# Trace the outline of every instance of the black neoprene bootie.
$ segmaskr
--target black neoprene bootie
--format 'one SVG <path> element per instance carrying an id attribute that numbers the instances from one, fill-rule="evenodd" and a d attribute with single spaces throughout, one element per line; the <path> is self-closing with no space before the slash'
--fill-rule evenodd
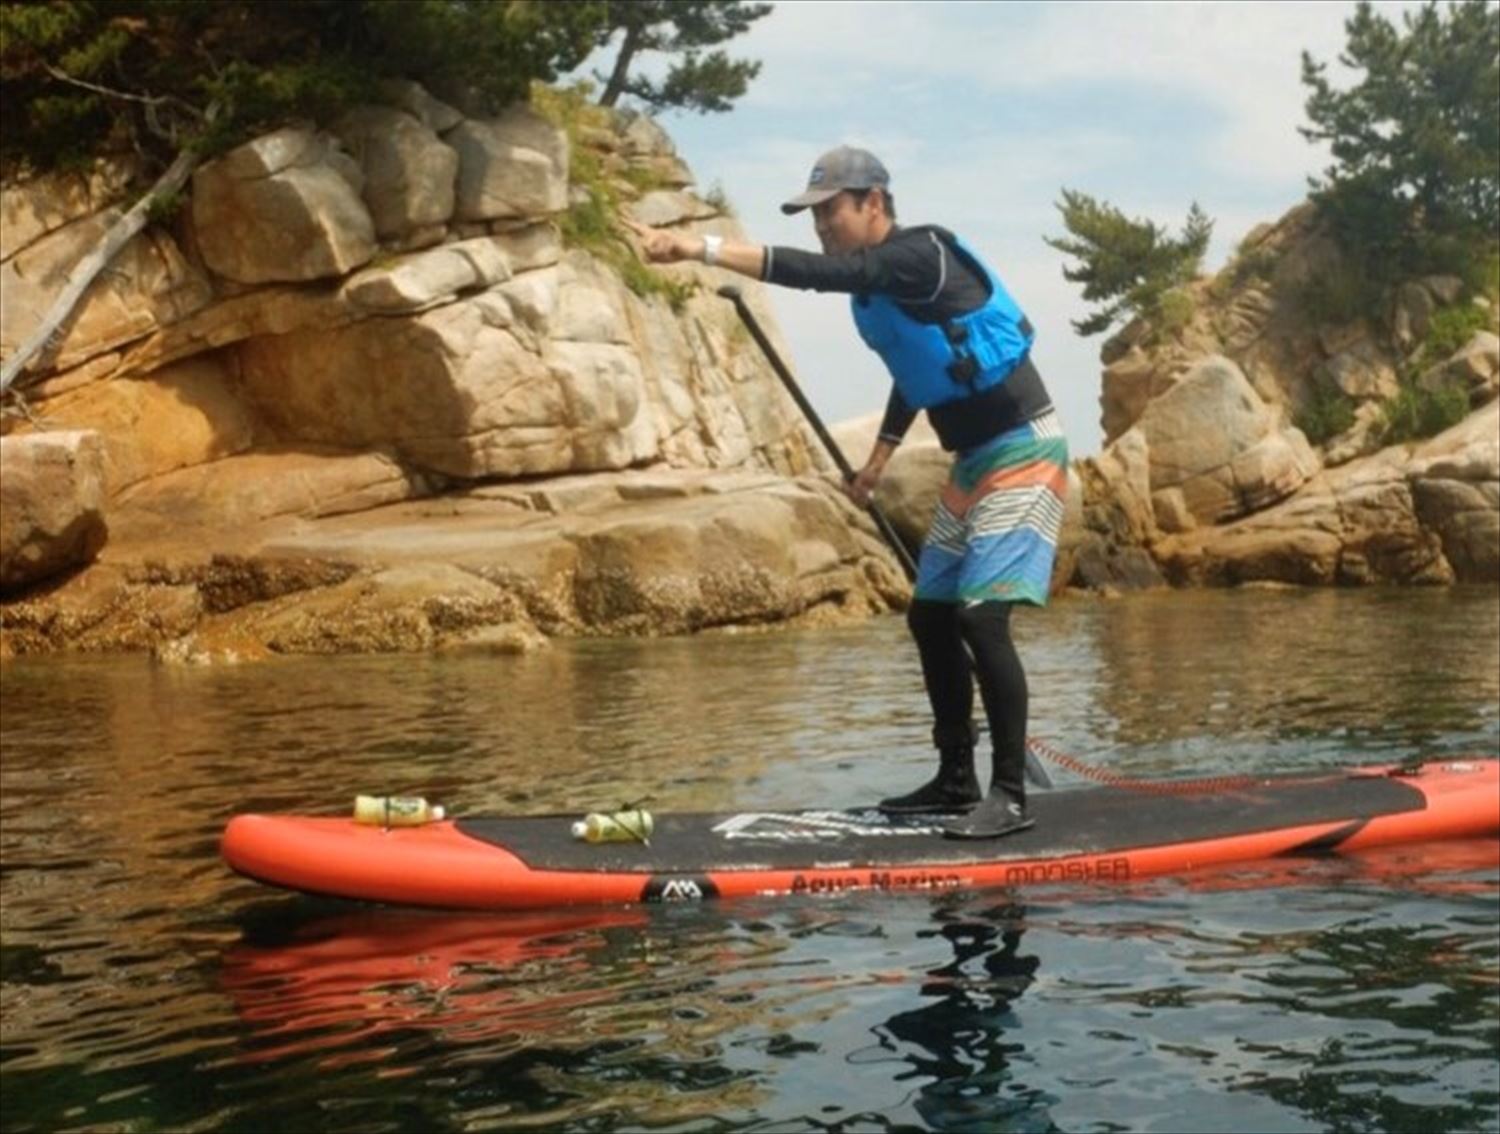
<path id="1" fill-rule="evenodd" d="M 976 839 L 998 838 L 1028 829 L 1034 825 L 1023 803 L 1016 801 L 999 789 L 992 788 L 982 801 L 964 816 L 944 826 L 944 835 L 953 838 Z"/>
<path id="2" fill-rule="evenodd" d="M 957 813 L 967 811 L 981 800 L 981 792 L 975 772 L 975 733 L 971 723 L 964 731 L 968 734 L 961 739 L 952 739 L 939 747 L 939 770 L 933 779 L 910 793 L 881 800 L 878 806 L 880 811 L 891 814 Z"/>

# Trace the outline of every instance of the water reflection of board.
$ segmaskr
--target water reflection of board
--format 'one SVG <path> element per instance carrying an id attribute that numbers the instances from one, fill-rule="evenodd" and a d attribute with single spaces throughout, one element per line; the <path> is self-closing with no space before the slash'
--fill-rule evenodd
<path id="1" fill-rule="evenodd" d="M 334 818 L 246 814 L 232 819 L 223 837 L 222 854 L 233 869 L 256 880 L 300 891 L 382 902 L 457 908 L 517 909 L 595 903 L 690 900 L 753 894 L 835 892 L 856 889 L 923 890 L 1065 882 L 1103 884 L 1278 856 L 1500 834 L 1500 760 L 1468 759 L 1428 763 L 1415 772 L 1372 767 L 1316 777 L 1270 777 L 1209 795 L 1090 788 L 1034 794 L 1035 828 L 997 841 L 946 839 L 937 818 L 890 819 L 873 810 L 658 814 L 650 846 L 634 843 L 587 844 L 571 837 L 572 815 L 466 818 L 387 831 Z"/>

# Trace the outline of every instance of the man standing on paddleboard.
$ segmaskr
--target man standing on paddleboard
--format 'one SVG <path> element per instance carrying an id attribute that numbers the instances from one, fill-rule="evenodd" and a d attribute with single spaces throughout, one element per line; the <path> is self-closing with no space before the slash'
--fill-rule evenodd
<path id="1" fill-rule="evenodd" d="M 894 382 L 874 450 L 844 491 L 863 508 L 917 413 L 925 409 L 943 447 L 956 455 L 921 553 L 908 622 L 920 655 L 939 757 L 938 774 L 921 788 L 879 803 L 887 814 L 956 814 L 944 831 L 955 838 L 993 838 L 1031 827 L 1024 797 L 1028 684 L 1009 629 L 1013 605 L 1045 605 L 1062 517 L 1067 474 L 1067 445 L 1048 394 L 1029 356 L 1035 330 L 993 272 L 962 240 L 936 225 L 899 227 L 885 165 L 866 150 L 841 145 L 817 159 L 804 191 L 781 206 L 787 215 L 811 208 L 823 254 L 650 228 L 627 221 L 651 262 L 697 260 L 780 286 L 849 294 L 859 336 L 884 360 Z M 991 787 L 982 794 L 975 772 L 974 679 L 976 673 L 994 747 Z"/>

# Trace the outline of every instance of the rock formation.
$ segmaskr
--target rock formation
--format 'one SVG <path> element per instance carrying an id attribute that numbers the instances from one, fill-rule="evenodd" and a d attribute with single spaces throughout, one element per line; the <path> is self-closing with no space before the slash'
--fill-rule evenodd
<path id="1" fill-rule="evenodd" d="M 695 264 L 622 272 L 627 247 L 614 235 L 586 229 L 602 202 L 654 223 L 739 236 L 735 220 L 688 191 L 693 177 L 649 118 L 574 107 L 564 115 L 517 105 L 493 120 L 470 120 L 410 85 L 389 90 L 391 105 L 359 107 L 324 131 L 294 125 L 255 139 L 197 169 L 186 203 L 170 221 L 142 232 L 86 295 L 60 342 L 22 379 L 28 418 L 7 417 L 4 440 L 3 651 L 150 648 L 172 658 L 256 657 L 270 651 L 529 647 L 544 633 L 663 633 L 790 619 L 860 616 L 904 603 L 905 583 L 872 529 L 831 484 L 827 461 L 709 276 Z M 107 165 L 89 179 L 59 175 L 4 189 L 2 348 L 8 353 L 36 325 L 73 263 L 120 210 L 131 170 Z M 746 296 L 772 326 L 756 284 Z"/>
<path id="2" fill-rule="evenodd" d="M 1500 464 L 1496 458 L 1496 396 L 1500 386 L 1500 343 L 1494 297 L 1468 295 L 1457 278 L 1433 277 L 1410 281 L 1366 310 L 1345 298 L 1361 289 L 1308 204 L 1253 232 L 1226 269 L 1185 289 L 1178 299 L 1190 314 L 1172 328 L 1137 320 L 1104 344 L 1101 398 L 1106 444 L 1103 453 L 1078 463 L 1084 491 L 1074 584 L 1093 587 L 1281 581 L 1312 584 L 1496 582 L 1500 545 Z M 1417 391 L 1446 393 L 1471 413 L 1435 438 L 1386 443 L 1391 407 Z M 1469 330 L 1458 350 L 1433 358 L 1434 330 L 1440 322 Z M 1340 425 L 1311 443 L 1301 424 L 1318 427 L 1329 403 L 1343 410 Z"/>

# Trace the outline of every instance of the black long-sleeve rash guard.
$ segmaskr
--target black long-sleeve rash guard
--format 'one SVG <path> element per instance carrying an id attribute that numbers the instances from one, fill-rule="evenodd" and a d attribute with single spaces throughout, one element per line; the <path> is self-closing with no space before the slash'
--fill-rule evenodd
<path id="1" fill-rule="evenodd" d="M 909 316 L 922 323 L 941 323 L 973 311 L 989 298 L 988 281 L 953 251 L 953 234 L 937 226 L 926 225 L 907 228 L 897 227 L 878 245 L 847 254 L 827 255 L 780 246 L 767 248 L 762 279 L 769 283 L 814 291 L 846 293 L 858 296 L 887 295 Z M 879 432 L 882 439 L 898 445 L 917 415 L 893 386 Z M 946 407 L 935 407 L 934 425 L 943 433 L 938 417 Z M 972 419 L 966 422 L 966 432 L 972 431 L 976 424 Z"/>

